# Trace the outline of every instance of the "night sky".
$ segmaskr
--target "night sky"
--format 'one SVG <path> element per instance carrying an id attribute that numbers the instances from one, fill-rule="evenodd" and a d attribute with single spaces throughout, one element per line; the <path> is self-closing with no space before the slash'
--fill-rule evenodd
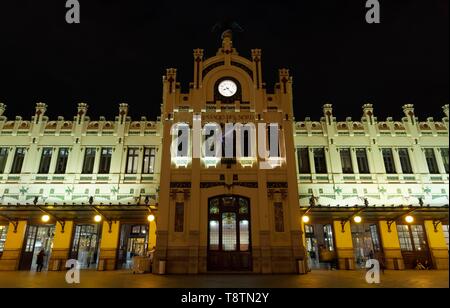
<path id="1" fill-rule="evenodd" d="M 193 48 L 204 48 L 207 57 L 215 54 L 220 44 L 220 33 L 212 33 L 211 28 L 219 21 L 229 19 L 237 21 L 245 31 L 234 35 L 233 43 L 242 56 L 249 56 L 251 48 L 261 48 L 263 52 L 263 76 L 269 89 L 273 88 L 280 67 L 289 68 L 294 78 L 294 106 L 297 121 L 308 117 L 319 119 L 322 115 L 321 106 L 328 101 L 334 105 L 334 114 L 342 121 L 349 115 L 358 120 L 361 116 L 361 107 L 366 101 L 374 104 L 376 116 L 381 120 L 389 116 L 399 119 L 403 116 L 401 106 L 406 103 L 415 103 L 417 116 L 422 120 L 430 116 L 440 119 L 444 116 L 441 107 L 449 102 L 449 15 L 448 0 L 394 1 L 381 0 L 381 24 L 366 24 L 365 19 L 365 0 L 311 1 L 185 1 L 178 3 L 174 1 L 124 0 L 81 0 L 81 24 L 65 24 L 65 1 L 0 0 L 0 101 L 9 105 L 5 115 L 12 120 L 17 114 L 29 119 L 33 113 L 35 102 L 42 101 L 49 105 L 48 115 L 55 120 L 58 114 L 70 119 L 75 115 L 77 102 L 89 103 L 89 114 L 93 120 L 103 115 L 111 119 L 118 113 L 118 103 L 129 102 L 131 116 L 136 119 L 145 116 L 150 119 L 156 119 L 162 99 L 162 76 L 168 67 L 177 67 L 182 88 L 186 90 L 193 74 Z"/>

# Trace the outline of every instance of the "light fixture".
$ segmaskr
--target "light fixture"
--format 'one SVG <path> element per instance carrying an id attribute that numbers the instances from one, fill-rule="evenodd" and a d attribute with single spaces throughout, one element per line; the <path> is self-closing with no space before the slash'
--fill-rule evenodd
<path id="1" fill-rule="evenodd" d="M 408 223 L 410 223 L 414 222 L 414 217 L 410 215 L 409 215 L 405 217 L 405 221 Z"/>
<path id="2" fill-rule="evenodd" d="M 353 219 L 355 223 L 361 223 L 362 219 L 361 216 L 355 216 Z"/>
<path id="3" fill-rule="evenodd" d="M 310 220 L 309 216 L 305 215 L 302 217 L 302 221 L 305 223 L 308 223 Z"/>
<path id="4" fill-rule="evenodd" d="M 41 218 L 42 222 L 48 222 L 50 220 L 50 216 L 48 215 L 43 215 Z"/>
<path id="5" fill-rule="evenodd" d="M 149 222 L 153 222 L 155 220 L 155 216 L 152 214 L 150 214 L 150 216 L 149 214 L 147 218 Z"/>
<path id="6" fill-rule="evenodd" d="M 102 219 L 103 218 L 99 215 L 95 215 L 94 220 L 96 222 L 100 222 Z"/>

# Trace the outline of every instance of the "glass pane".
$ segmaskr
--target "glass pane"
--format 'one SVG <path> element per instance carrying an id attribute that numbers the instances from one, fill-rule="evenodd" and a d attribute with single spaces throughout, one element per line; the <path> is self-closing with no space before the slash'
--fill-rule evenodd
<path id="1" fill-rule="evenodd" d="M 334 251 L 333 235 L 332 226 L 330 225 L 325 225 L 323 226 L 324 236 L 324 240 L 326 248 L 329 251 Z"/>
<path id="2" fill-rule="evenodd" d="M 219 199 L 215 198 L 217 199 L 212 199 L 210 202 L 210 208 L 209 213 L 212 214 L 219 214 Z"/>
<path id="3" fill-rule="evenodd" d="M 409 229 L 408 225 L 397 225 L 397 228 L 398 234 L 401 250 L 406 251 L 413 251 L 413 248 L 410 235 L 409 233 Z"/>
<path id="4" fill-rule="evenodd" d="M 380 243 L 377 230 L 377 226 L 376 225 L 372 225 L 371 224 L 370 229 L 372 240 L 373 247 L 375 252 L 381 251 Z"/>
<path id="5" fill-rule="evenodd" d="M 210 224 L 210 235 L 209 242 L 210 240 L 209 246 L 209 250 L 218 250 L 219 248 L 219 221 L 215 220 L 211 220 L 209 224 Z"/>
<path id="6" fill-rule="evenodd" d="M 442 225 L 442 227 L 443 231 L 446 244 L 448 249 L 449 249 L 449 225 Z"/>
<path id="7" fill-rule="evenodd" d="M 416 251 L 423 251 L 427 249 L 427 246 L 423 229 L 422 225 L 412 225 L 411 228 L 411 232 L 413 237 L 414 245 Z"/>
<path id="8" fill-rule="evenodd" d="M 353 169 L 352 164 L 350 149 L 341 149 L 340 154 L 341 158 L 342 172 L 345 173 L 353 173 Z"/>
<path id="9" fill-rule="evenodd" d="M 234 213 L 228 212 L 222 214 L 222 250 L 225 251 L 236 251 L 237 240 L 236 238 L 237 234 L 236 225 L 236 214 Z"/>
<path id="10" fill-rule="evenodd" d="M 240 251 L 248 251 L 249 247 L 249 221 L 247 220 L 242 220 L 239 222 L 240 238 L 239 236 L 240 242 Z"/>
<path id="11" fill-rule="evenodd" d="M 0 252 L 2 252 L 4 248 L 4 246 L 6 239 L 7 232 L 8 230 L 8 226 L 0 225 Z"/>
<path id="12" fill-rule="evenodd" d="M 240 200 L 239 198 L 239 213 L 242 214 L 247 214 L 248 212 L 248 203 L 246 199 L 241 198 Z"/>
<path id="13" fill-rule="evenodd" d="M 441 151 L 442 160 L 444 165 L 445 172 L 448 173 L 449 173 L 450 170 L 449 165 L 449 149 L 447 148 L 442 148 Z"/>
<path id="14" fill-rule="evenodd" d="M 310 173 L 310 168 L 309 155 L 308 148 L 298 148 L 297 151 L 299 171 L 301 173 Z"/>

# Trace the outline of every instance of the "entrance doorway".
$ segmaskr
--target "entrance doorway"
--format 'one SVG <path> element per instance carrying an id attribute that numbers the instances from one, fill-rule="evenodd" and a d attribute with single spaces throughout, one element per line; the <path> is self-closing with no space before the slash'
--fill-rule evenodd
<path id="1" fill-rule="evenodd" d="M 99 253 L 100 229 L 101 229 L 98 225 L 94 224 L 79 224 L 75 226 L 75 231 L 72 244 L 71 254 L 71 258 L 78 260 L 81 269 L 95 269 L 97 266 Z"/>
<path id="2" fill-rule="evenodd" d="M 351 226 L 353 246 L 354 248 L 355 263 L 357 268 L 365 268 L 366 261 L 369 259 L 379 259 L 381 256 L 381 247 L 379 238 L 378 229 L 376 224 L 352 224 Z"/>
<path id="3" fill-rule="evenodd" d="M 252 271 L 251 240 L 250 203 L 248 198 L 237 196 L 220 196 L 218 197 L 210 198 L 208 209 L 209 213 L 208 218 L 208 260 L 207 267 L 209 271 Z"/>
<path id="4" fill-rule="evenodd" d="M 309 267 L 312 269 L 317 269 L 324 268 L 328 269 L 336 266 L 335 262 L 336 256 L 333 237 L 333 228 L 331 224 L 309 224 L 305 225 L 305 229 L 306 247 L 308 253 L 308 257 Z"/>
<path id="5" fill-rule="evenodd" d="M 397 225 L 398 236 L 402 253 L 402 255 L 406 269 L 412 269 L 416 267 L 416 262 L 419 261 L 423 265 L 427 260 L 430 265 L 432 264 L 426 239 L 426 237 L 423 225 L 419 224 L 413 225 L 402 225 Z"/>
<path id="6" fill-rule="evenodd" d="M 123 224 L 121 228 L 121 232 L 120 239 L 118 255 L 118 269 L 130 269 L 132 266 L 132 258 L 135 256 L 145 256 L 147 252 L 148 248 L 148 233 L 149 229 L 148 225 Z"/>
<path id="7" fill-rule="evenodd" d="M 31 270 L 35 271 L 37 268 L 36 260 L 37 262 L 37 256 L 42 249 L 45 255 L 44 259 L 43 270 L 47 270 L 48 266 L 48 261 L 50 258 L 51 250 L 52 250 L 55 227 L 54 225 L 29 225 L 27 228 L 25 240 L 25 244 L 23 248 L 21 259 L 19 266 L 19 270 Z"/>

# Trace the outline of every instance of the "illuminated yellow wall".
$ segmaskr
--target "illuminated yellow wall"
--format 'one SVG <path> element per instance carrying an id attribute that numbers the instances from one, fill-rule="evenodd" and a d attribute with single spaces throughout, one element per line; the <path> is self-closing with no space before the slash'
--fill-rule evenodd
<path id="1" fill-rule="evenodd" d="M 109 226 L 107 222 L 103 222 L 102 234 L 101 243 L 101 249 L 114 249 L 118 247 L 118 244 L 120 232 L 120 222 L 116 221 L 112 223 L 111 228 L 111 232 L 109 232 Z"/>
<path id="2" fill-rule="evenodd" d="M 334 221 L 333 224 L 334 224 L 335 242 L 337 248 L 353 248 L 353 247 L 350 222 L 346 222 L 344 229 L 345 232 L 342 232 L 342 230 L 341 221 Z"/>
<path id="3" fill-rule="evenodd" d="M 155 245 L 156 247 L 156 221 L 153 221 L 149 223 L 149 237 L 148 250 L 151 250 Z"/>
<path id="4" fill-rule="evenodd" d="M 389 233 L 388 228 L 387 221 L 379 221 L 380 234 L 383 247 L 384 248 L 396 249 L 400 249 L 400 245 L 398 237 L 397 228 L 396 224 L 394 221 L 391 226 L 390 232 Z"/>
<path id="5" fill-rule="evenodd" d="M 24 239 L 27 225 L 27 221 L 19 221 L 19 222 L 16 233 L 14 233 L 14 225 L 10 222 L 9 225 L 5 243 L 4 250 L 14 250 L 21 249 L 23 244 Z"/>
<path id="6" fill-rule="evenodd" d="M 60 223 L 56 223 L 56 227 L 55 234 L 53 242 L 53 249 L 69 249 L 71 244 L 73 225 L 73 221 L 66 221 L 65 224 L 64 233 L 61 232 L 62 228 Z"/>
<path id="7" fill-rule="evenodd" d="M 439 223 L 436 228 L 436 231 L 434 230 L 433 221 L 427 219 L 424 223 L 428 241 L 428 244 L 430 248 L 442 248 L 447 249 L 447 246 L 445 241 L 444 234 L 442 229 L 442 225 L 443 224 Z"/>

